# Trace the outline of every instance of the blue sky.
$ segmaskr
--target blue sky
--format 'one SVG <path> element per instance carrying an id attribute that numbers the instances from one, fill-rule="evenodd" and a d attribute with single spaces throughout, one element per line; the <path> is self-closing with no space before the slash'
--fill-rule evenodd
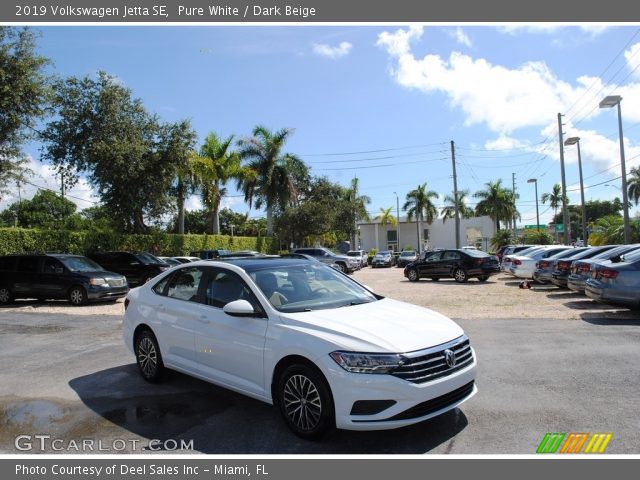
<path id="1" fill-rule="evenodd" d="M 41 32 L 39 51 L 53 61 L 52 71 L 60 75 L 82 76 L 104 70 L 114 75 L 164 121 L 190 119 L 201 139 L 212 130 L 223 136 L 246 137 L 257 123 L 273 129 L 295 128 L 285 151 L 299 155 L 312 169 L 313 173 L 347 185 L 355 175 L 360 179 L 361 192 L 373 198 L 369 210 L 374 217 L 382 207 L 395 207 L 397 191 L 401 206 L 408 191 L 425 182 L 442 197 L 452 191 L 450 140 L 456 141 L 458 188 L 475 193 L 488 181 L 500 178 L 510 187 L 515 172 L 522 224 L 535 224 L 535 193 L 529 178 L 537 178 L 540 196 L 560 181 L 557 112 L 565 113 L 565 136 L 580 136 L 585 185 L 604 184 L 584 190 L 586 199 L 611 199 L 619 194 L 620 161 L 616 110 L 600 110 L 597 103 L 607 95 L 621 95 L 627 169 L 640 164 L 640 33 L 639 27 L 538 25 L 534 26 L 386 26 L 113 26 L 33 27 Z M 566 177 L 571 203 L 580 203 L 576 147 L 566 147 Z M 31 144 L 27 151 L 34 158 L 35 184 L 57 188 L 49 168 L 39 162 L 38 144 Z M 249 210 L 232 186 L 223 204 L 243 213 Z M 82 199 L 91 199 L 90 187 L 83 183 L 69 194 Z M 540 204 L 541 222 L 546 223 L 554 212 Z M 193 209 L 199 206 L 196 197 L 188 203 Z M 92 204 L 84 200 L 76 200 L 81 208 Z"/>

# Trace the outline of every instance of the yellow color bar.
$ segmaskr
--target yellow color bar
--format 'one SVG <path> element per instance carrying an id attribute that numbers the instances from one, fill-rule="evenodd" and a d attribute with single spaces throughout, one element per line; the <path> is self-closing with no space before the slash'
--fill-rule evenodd
<path id="1" fill-rule="evenodd" d="M 612 433 L 597 433 L 592 436 L 585 450 L 585 453 L 603 453 L 605 450 L 612 437 Z"/>

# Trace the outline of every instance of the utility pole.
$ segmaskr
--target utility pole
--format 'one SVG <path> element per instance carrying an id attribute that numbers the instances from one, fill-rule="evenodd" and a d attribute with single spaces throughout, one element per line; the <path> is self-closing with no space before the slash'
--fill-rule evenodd
<path id="1" fill-rule="evenodd" d="M 516 193 L 515 180 L 516 176 L 515 172 L 512 172 L 512 193 L 514 204 L 515 206 Z M 514 241 L 517 237 L 516 218 L 514 211 L 514 216 L 511 220 L 513 223 L 513 235 Z"/>
<path id="2" fill-rule="evenodd" d="M 451 154 L 452 160 L 453 180 L 454 203 L 455 219 L 455 231 L 456 249 L 460 249 L 460 219 L 459 206 L 457 184 L 456 164 L 455 159 L 455 149 L 454 142 L 452 139 L 451 144 Z"/>
<path id="3" fill-rule="evenodd" d="M 561 173 L 562 201 L 563 224 L 563 242 L 565 245 L 569 245 L 569 222 L 568 209 L 567 207 L 565 170 L 564 161 L 564 147 L 562 125 L 562 114 L 558 112 L 557 116 L 558 120 L 559 136 L 560 157 Z"/>

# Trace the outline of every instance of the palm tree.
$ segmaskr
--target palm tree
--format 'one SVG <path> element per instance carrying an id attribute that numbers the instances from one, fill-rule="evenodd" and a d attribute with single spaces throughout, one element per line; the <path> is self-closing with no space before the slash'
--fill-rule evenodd
<path id="1" fill-rule="evenodd" d="M 240 164 L 240 158 L 238 154 L 229 150 L 235 136 L 231 135 L 222 141 L 213 131 L 205 139 L 199 155 L 193 155 L 191 161 L 191 170 L 198 190 L 201 194 L 202 200 L 207 210 L 207 223 L 210 233 L 219 234 L 220 230 L 219 208 L 222 197 L 226 192 L 225 184 L 232 178 L 240 178 L 242 172 Z"/>
<path id="2" fill-rule="evenodd" d="M 357 228 L 356 226 L 357 222 L 362 220 L 366 221 L 370 220 L 366 207 L 366 205 L 371 204 L 371 198 L 366 195 L 360 195 L 359 190 L 359 179 L 355 176 L 351 181 L 351 186 L 344 189 L 343 199 L 348 205 L 353 217 L 350 228 L 346 229 L 351 232 L 352 248 L 357 248 L 356 239 Z"/>
<path id="3" fill-rule="evenodd" d="M 640 167 L 632 167 L 629 175 L 627 180 L 628 192 L 629 201 L 633 201 L 636 206 L 638 206 L 640 199 Z"/>
<path id="4" fill-rule="evenodd" d="M 398 222 L 396 218 L 392 213 L 393 206 L 385 209 L 381 207 L 380 210 L 381 214 L 374 218 L 376 220 L 380 220 L 381 225 L 383 226 L 387 225 L 396 226 Z"/>
<path id="5" fill-rule="evenodd" d="M 563 204 L 563 197 L 564 199 L 564 203 L 568 204 L 569 200 L 566 196 L 562 197 L 562 189 L 560 184 L 554 184 L 552 188 L 552 192 L 548 193 L 544 193 L 541 198 L 541 202 L 544 204 L 548 202 L 550 206 L 554 211 L 554 220 L 557 215 L 557 211 Z M 558 239 L 558 233 L 556 230 L 556 239 Z"/>
<path id="6" fill-rule="evenodd" d="M 293 129 L 283 129 L 273 132 L 263 126 L 256 126 L 253 131 L 253 137 L 239 141 L 240 153 L 241 158 L 247 161 L 245 174 L 239 181 L 238 187 L 242 189 L 246 200 L 251 207 L 254 201 L 256 208 L 266 207 L 267 219 L 267 235 L 273 235 L 273 215 L 275 207 L 285 208 L 296 201 L 296 184 L 299 179 L 308 177 L 308 169 L 302 160 L 295 155 L 282 153 L 282 149 Z"/>
<path id="7" fill-rule="evenodd" d="M 436 199 L 440 196 L 434 191 L 427 191 L 427 182 L 421 185 L 414 190 L 410 191 L 406 196 L 406 201 L 402 208 L 407 213 L 407 217 L 410 222 L 415 215 L 418 233 L 418 251 L 420 254 L 422 242 L 422 231 L 421 222 L 426 219 L 427 223 L 430 225 L 437 216 L 437 209 L 431 199 Z"/>
<path id="8" fill-rule="evenodd" d="M 458 191 L 458 211 L 460 218 L 472 218 L 474 215 L 474 210 L 467 206 L 465 199 L 469 194 L 469 190 Z M 441 211 L 443 222 L 444 224 L 447 219 L 455 219 L 455 201 L 453 193 L 452 195 L 446 195 L 444 199 L 446 204 Z"/>
<path id="9" fill-rule="evenodd" d="M 501 178 L 494 182 L 489 182 L 485 184 L 487 188 L 475 193 L 474 197 L 480 199 L 475 209 L 476 215 L 482 216 L 483 215 L 489 216 L 496 224 L 496 233 L 500 228 L 500 220 L 509 221 L 519 215 L 515 206 L 515 200 L 513 192 L 503 187 Z"/>

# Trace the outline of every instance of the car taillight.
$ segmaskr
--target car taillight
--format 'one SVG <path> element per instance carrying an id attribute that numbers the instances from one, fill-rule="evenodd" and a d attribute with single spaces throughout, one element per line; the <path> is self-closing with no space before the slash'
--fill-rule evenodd
<path id="1" fill-rule="evenodd" d="M 571 263 L 566 261 L 561 261 L 557 263 L 557 269 L 561 271 L 567 271 L 570 269 Z"/>
<path id="2" fill-rule="evenodd" d="M 550 262 L 545 260 L 543 260 L 537 263 L 537 268 L 547 268 L 550 266 Z"/>
<path id="3" fill-rule="evenodd" d="M 517 259 L 515 259 L 511 262 L 515 265 L 520 265 L 522 264 L 521 260 Z"/>
<path id="4" fill-rule="evenodd" d="M 588 264 L 581 264 L 577 266 L 577 271 L 583 273 L 589 272 L 590 270 L 590 265 Z"/>
<path id="5" fill-rule="evenodd" d="M 127 298 L 125 298 L 124 305 L 125 310 L 126 310 L 130 302 L 131 301 Z"/>
<path id="6" fill-rule="evenodd" d="M 601 278 L 610 279 L 614 279 L 618 276 L 619 272 L 615 270 L 605 269 L 601 270 L 599 270 L 598 273 Z"/>

